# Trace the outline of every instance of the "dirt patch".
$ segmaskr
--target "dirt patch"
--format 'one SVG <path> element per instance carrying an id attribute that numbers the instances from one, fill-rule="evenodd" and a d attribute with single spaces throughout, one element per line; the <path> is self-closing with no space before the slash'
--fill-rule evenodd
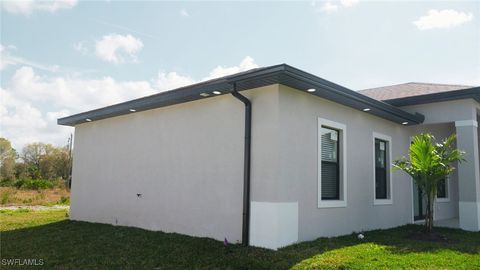
<path id="1" fill-rule="evenodd" d="M 430 233 L 420 232 L 414 232 L 416 233 L 412 233 L 409 237 L 412 239 L 422 241 L 426 241 L 440 243 L 451 243 L 455 241 L 452 239 L 447 238 L 446 236 L 439 233 L 434 232 Z"/>
<path id="2" fill-rule="evenodd" d="M 0 187 L 0 206 L 37 205 L 45 205 L 64 204 L 68 204 L 70 196 L 70 192 L 63 188 L 58 188 L 35 190 L 30 190 L 18 189 L 14 187 Z"/>

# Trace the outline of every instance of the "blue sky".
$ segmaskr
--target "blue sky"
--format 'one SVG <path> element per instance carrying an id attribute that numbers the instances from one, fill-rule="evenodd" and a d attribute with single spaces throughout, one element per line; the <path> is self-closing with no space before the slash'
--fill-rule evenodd
<path id="1" fill-rule="evenodd" d="M 1 1 L 1 43 L 2 47 L 1 80 L 0 136 L 8 137 L 17 149 L 30 142 L 37 141 L 64 144 L 72 129 L 56 126 L 56 118 L 158 92 L 201 80 L 244 70 L 255 67 L 286 63 L 355 90 L 410 81 L 475 85 L 480 85 L 480 1 L 371 2 L 350 0 L 337 1 L 273 2 L 172 2 L 97 1 L 80 2 L 70 0 L 45 2 L 27 1 Z"/>

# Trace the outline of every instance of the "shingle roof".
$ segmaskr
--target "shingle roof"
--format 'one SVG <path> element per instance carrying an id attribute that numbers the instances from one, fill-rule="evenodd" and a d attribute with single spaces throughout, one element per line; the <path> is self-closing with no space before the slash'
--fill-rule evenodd
<path id="1" fill-rule="evenodd" d="M 419 96 L 438 93 L 447 92 L 471 88 L 474 86 L 441 84 L 425 83 L 411 82 L 407 83 L 388 86 L 374 88 L 357 91 L 360 93 L 375 99 L 383 101 L 409 97 Z"/>

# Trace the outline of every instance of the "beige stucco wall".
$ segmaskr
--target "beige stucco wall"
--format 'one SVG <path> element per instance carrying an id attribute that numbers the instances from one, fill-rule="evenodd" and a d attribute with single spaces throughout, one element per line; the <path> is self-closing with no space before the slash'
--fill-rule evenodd
<path id="1" fill-rule="evenodd" d="M 455 100 L 423 104 L 407 106 L 401 107 L 402 110 L 413 113 L 417 112 L 422 114 L 425 116 L 425 120 L 423 124 L 447 123 L 451 123 L 456 121 L 476 119 L 477 112 L 478 102 L 472 99 L 462 99 L 460 100 Z"/>
<path id="2" fill-rule="evenodd" d="M 298 201 L 299 221 L 298 232 L 300 241 L 314 239 L 320 236 L 326 236 L 346 234 L 356 231 L 392 227 L 412 222 L 412 214 L 411 181 L 403 172 L 394 172 L 392 177 L 393 189 L 393 205 L 374 205 L 373 139 L 373 132 L 381 133 L 392 137 L 392 158 L 405 155 L 409 142 L 409 133 L 403 126 L 369 114 L 284 86 L 280 86 L 279 101 L 280 146 L 279 159 L 279 177 L 276 185 L 277 189 L 276 193 L 266 192 L 261 189 L 254 190 L 253 200 L 263 200 L 281 202 L 287 202 Z M 318 126 L 317 121 L 318 117 L 345 124 L 347 128 L 347 207 L 333 208 L 317 208 L 317 166 Z"/>
<path id="3" fill-rule="evenodd" d="M 243 104 L 229 94 L 177 105 L 76 125 L 71 206 L 71 219 L 130 226 L 215 238 L 219 240 L 240 241 L 242 217 L 244 108 Z M 393 204 L 374 206 L 373 131 L 392 137 L 392 159 L 407 154 L 410 136 L 420 131 L 424 126 L 408 127 L 281 85 L 271 86 L 241 92 L 251 100 L 253 108 L 252 127 L 252 147 L 251 200 L 258 215 L 252 218 L 256 228 L 251 228 L 260 245 L 274 248 L 295 241 L 311 240 L 321 236 L 341 235 L 357 231 L 392 227 L 412 222 L 412 189 L 410 177 L 401 172 L 392 173 Z M 318 177 L 318 117 L 345 124 L 347 128 L 347 206 L 338 208 L 318 208 Z M 454 186 L 452 190 L 452 203 L 437 207 L 437 218 L 458 216 L 455 195 L 459 196 Z M 442 136 L 453 130 L 450 125 L 426 126 L 431 131 Z M 272 216 L 280 223 L 290 225 L 271 229 Z M 469 110 L 461 110 L 463 104 L 454 107 L 468 116 Z M 268 241 L 274 237 L 284 238 L 274 243 Z M 421 111 L 411 106 L 412 112 Z"/>
<path id="4" fill-rule="evenodd" d="M 71 208 L 71 219 L 139 227 L 148 229 L 210 237 L 221 240 L 225 237 L 232 242 L 241 241 L 243 172 L 244 105 L 230 94 L 201 100 L 87 123 L 76 126 L 75 138 Z M 270 148 L 264 139 L 273 140 L 278 130 L 270 120 L 275 119 L 278 99 L 273 98 L 276 94 L 277 85 L 241 92 L 253 100 L 253 153 L 254 157 L 253 176 L 268 181 L 276 177 L 273 159 L 276 149 Z"/>

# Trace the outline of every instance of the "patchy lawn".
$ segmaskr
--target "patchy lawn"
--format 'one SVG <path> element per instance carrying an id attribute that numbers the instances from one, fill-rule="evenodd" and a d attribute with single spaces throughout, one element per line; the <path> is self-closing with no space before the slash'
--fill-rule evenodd
<path id="1" fill-rule="evenodd" d="M 70 193 L 64 188 L 57 187 L 53 188 L 45 189 L 34 190 L 30 189 L 20 189 L 13 187 L 0 187 L 0 206 L 23 205 L 46 205 L 65 204 L 69 204 Z"/>
<path id="2" fill-rule="evenodd" d="M 359 240 L 353 235 L 331 238 L 321 238 L 317 240 L 290 246 L 277 251 L 234 245 L 225 248 L 222 242 L 204 238 L 196 238 L 170 233 L 154 232 L 133 228 L 69 221 L 65 210 L 45 211 L 33 211 L 23 210 L 7 211 L 0 211 L 1 249 L 1 258 L 42 259 L 46 268 L 53 269 L 212 269 L 398 269 L 480 269 L 480 233 L 473 233 L 450 229 L 435 229 L 447 238 L 443 243 L 414 240 L 411 235 L 420 230 L 420 226 L 411 225 L 388 230 L 366 231 L 364 240 Z"/>

